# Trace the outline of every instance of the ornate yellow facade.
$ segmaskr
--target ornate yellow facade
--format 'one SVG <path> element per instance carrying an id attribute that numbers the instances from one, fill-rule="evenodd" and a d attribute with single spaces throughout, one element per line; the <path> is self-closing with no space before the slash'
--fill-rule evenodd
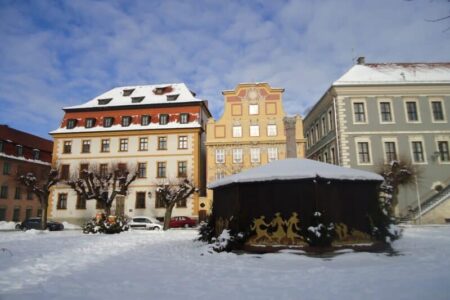
<path id="1" fill-rule="evenodd" d="M 286 158 L 286 137 L 283 119 L 286 115 L 282 103 L 282 96 L 284 89 L 271 87 L 266 83 L 241 83 L 233 90 L 223 92 L 224 98 L 224 111 L 222 117 L 216 121 L 212 118 L 208 119 L 206 144 L 207 154 L 207 183 L 212 182 L 225 176 L 240 172 L 246 169 L 262 165 L 274 160 Z M 296 151 L 297 157 L 304 157 L 305 141 L 303 134 L 303 122 L 300 116 L 296 116 Z M 209 190 L 205 204 L 209 209 L 212 199 L 212 191 Z"/>

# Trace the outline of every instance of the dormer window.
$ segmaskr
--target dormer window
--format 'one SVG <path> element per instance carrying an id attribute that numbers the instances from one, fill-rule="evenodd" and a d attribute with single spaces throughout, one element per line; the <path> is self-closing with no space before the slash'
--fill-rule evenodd
<path id="1" fill-rule="evenodd" d="M 187 113 L 181 113 L 180 116 L 180 124 L 187 124 L 189 121 L 189 114 Z"/>
<path id="2" fill-rule="evenodd" d="M 35 160 L 39 160 L 40 158 L 40 150 L 36 149 L 33 149 L 33 159 Z"/>
<path id="3" fill-rule="evenodd" d="M 111 98 L 105 98 L 103 99 L 98 99 L 98 104 L 101 105 L 106 105 L 113 99 Z"/>
<path id="4" fill-rule="evenodd" d="M 173 90 L 174 89 L 170 86 L 167 86 L 163 87 L 158 87 L 153 90 L 153 93 L 156 95 L 161 95 L 172 92 Z"/>
<path id="5" fill-rule="evenodd" d="M 167 114 L 161 114 L 159 118 L 159 123 L 160 125 L 164 125 L 168 124 L 169 119 L 169 115 Z"/>
<path id="6" fill-rule="evenodd" d="M 114 118 L 112 117 L 106 117 L 105 119 L 104 117 L 103 123 L 103 127 L 111 127 L 113 124 Z"/>
<path id="7" fill-rule="evenodd" d="M 131 100 L 132 98 L 132 103 L 138 103 L 142 102 L 145 97 L 143 96 L 141 97 L 132 97 Z"/>
<path id="8" fill-rule="evenodd" d="M 135 89 L 124 89 L 123 92 L 123 96 L 129 96 L 133 93 Z"/>
<path id="9" fill-rule="evenodd" d="M 69 119 L 67 122 L 67 129 L 72 129 L 76 126 L 77 120 L 75 119 Z"/>
<path id="10" fill-rule="evenodd" d="M 150 124 L 151 118 L 149 115 L 142 115 L 141 118 L 141 124 L 142 126 L 146 126 Z"/>
<path id="11" fill-rule="evenodd" d="M 87 118 L 85 122 L 85 128 L 91 128 L 95 126 L 96 120 L 95 118 Z"/>
<path id="12" fill-rule="evenodd" d="M 16 145 L 16 152 L 17 156 L 22 157 L 23 155 L 23 146 L 21 145 Z"/>
<path id="13" fill-rule="evenodd" d="M 132 116 L 126 116 L 122 117 L 122 127 L 125 127 L 130 126 L 132 118 L 130 117 Z"/>
<path id="14" fill-rule="evenodd" d="M 167 101 L 173 101 L 177 100 L 177 99 L 179 96 L 179 94 L 174 94 L 176 95 L 167 95 L 166 98 L 167 96 Z"/>

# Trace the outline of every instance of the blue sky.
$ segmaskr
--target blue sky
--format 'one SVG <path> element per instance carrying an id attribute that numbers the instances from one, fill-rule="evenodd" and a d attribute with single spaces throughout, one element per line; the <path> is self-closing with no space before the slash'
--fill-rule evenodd
<path id="1" fill-rule="evenodd" d="M 116 86 L 178 82 L 184 82 L 201 98 L 209 100 L 211 110 L 215 118 L 220 117 L 223 107 L 222 91 L 232 89 L 240 82 L 267 82 L 273 86 L 285 88 L 284 105 L 288 114 L 304 114 L 305 110 L 318 100 L 330 85 L 353 65 L 356 57 L 365 56 L 367 62 L 427 62 L 450 61 L 450 31 L 442 32 L 450 26 L 448 21 L 435 23 L 425 21 L 450 14 L 450 4 L 447 0 L 323 1 L 133 1 L 14 1 L 0 0 L 0 123 L 44 137 L 49 138 L 48 132 L 57 128 L 63 116 L 62 107 L 83 103 Z"/>

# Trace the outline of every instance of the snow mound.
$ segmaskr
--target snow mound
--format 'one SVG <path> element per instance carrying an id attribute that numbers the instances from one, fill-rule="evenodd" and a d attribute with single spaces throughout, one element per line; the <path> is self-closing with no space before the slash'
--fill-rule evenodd
<path id="1" fill-rule="evenodd" d="M 14 230 L 16 225 L 16 223 L 14 222 L 4 221 L 0 221 L 0 230 Z"/>

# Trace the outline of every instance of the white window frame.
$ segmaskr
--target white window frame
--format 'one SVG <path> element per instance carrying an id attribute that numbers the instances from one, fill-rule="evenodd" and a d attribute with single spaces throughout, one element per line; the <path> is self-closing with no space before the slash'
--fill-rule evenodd
<path id="1" fill-rule="evenodd" d="M 261 153 L 260 148 L 250 148 L 250 160 L 252 164 L 256 164 L 261 162 Z"/>
<path id="2" fill-rule="evenodd" d="M 427 158 L 426 145 L 423 136 L 410 136 L 408 137 L 411 159 L 412 164 L 421 165 L 429 164 L 428 163 Z M 422 162 L 416 162 L 414 159 L 414 155 L 412 143 L 414 142 L 421 142 L 422 144 L 423 155 L 424 161 Z"/>
<path id="3" fill-rule="evenodd" d="M 242 137 L 242 126 L 240 125 L 235 125 L 233 126 L 232 127 L 232 137 L 236 138 L 237 136 L 238 138 Z"/>
<path id="4" fill-rule="evenodd" d="M 328 130 L 330 131 L 334 130 L 334 119 L 333 110 L 334 109 L 330 108 L 327 113 L 328 125 Z"/>
<path id="5" fill-rule="evenodd" d="M 436 152 L 439 152 L 439 142 L 447 142 L 447 143 L 450 149 L 450 135 L 448 136 L 438 135 L 440 136 L 435 136 L 435 146 Z M 440 152 L 437 160 L 439 164 L 450 164 L 450 161 L 442 161 L 441 159 Z"/>
<path id="6" fill-rule="evenodd" d="M 385 142 L 393 142 L 395 146 L 396 154 L 397 161 L 399 158 L 399 152 L 398 145 L 398 141 L 396 137 L 382 137 L 383 158 L 383 160 L 386 164 L 390 163 L 391 162 L 387 160 L 386 151 Z"/>
<path id="7" fill-rule="evenodd" d="M 250 136 L 253 137 L 258 137 L 260 136 L 260 132 L 259 125 L 250 125 Z"/>
<path id="8" fill-rule="evenodd" d="M 243 149 L 241 148 L 234 148 L 233 150 L 232 148 L 232 152 L 233 162 L 235 164 L 239 164 L 243 163 Z"/>
<path id="9" fill-rule="evenodd" d="M 215 158 L 216 164 L 224 164 L 226 159 L 225 154 L 225 149 L 215 149 Z"/>
<path id="10" fill-rule="evenodd" d="M 428 98 L 429 102 L 429 106 L 430 110 L 431 118 L 432 123 L 446 123 L 447 121 L 447 119 L 445 107 L 445 102 L 442 97 L 430 97 Z M 443 120 L 435 120 L 433 111 L 432 102 L 440 102 L 441 104 L 443 115 Z"/>
<path id="11" fill-rule="evenodd" d="M 360 98 L 356 99 L 356 98 L 351 100 L 351 107 L 353 124 L 358 125 L 364 124 L 368 124 L 369 122 L 369 118 L 368 114 L 367 107 L 366 99 Z M 354 106 L 355 103 L 361 103 L 363 104 L 364 112 L 364 117 L 365 121 L 364 122 L 356 121 L 355 117 L 355 113 Z"/>
<path id="12" fill-rule="evenodd" d="M 404 98 L 404 107 L 405 119 L 406 123 L 410 123 L 414 124 L 421 123 L 421 116 L 419 103 L 418 99 L 414 98 Z M 417 121 L 410 121 L 408 116 L 407 103 L 408 102 L 414 102 L 416 103 L 417 117 Z"/>
<path id="13" fill-rule="evenodd" d="M 378 99 L 377 100 L 377 104 L 378 108 L 379 118 L 380 124 L 395 124 L 395 116 L 393 103 L 392 99 L 388 98 L 380 98 Z M 391 121 L 383 121 L 382 117 L 381 104 L 382 102 L 386 102 L 389 103 L 390 107 L 391 117 Z"/>
<path id="14" fill-rule="evenodd" d="M 371 139 L 368 137 L 358 137 L 360 138 L 355 138 L 354 143 L 355 141 L 355 153 L 357 160 L 357 164 L 360 165 L 366 166 L 371 165 L 373 165 L 373 154 L 371 144 Z M 368 144 L 369 162 L 362 162 L 360 161 L 358 143 L 362 142 L 367 142 Z"/>
<path id="15" fill-rule="evenodd" d="M 275 124 L 268 124 L 267 127 L 267 136 L 268 136 L 272 137 L 277 136 L 277 125 Z M 272 127 L 272 131 L 271 129 Z"/>
<path id="16" fill-rule="evenodd" d="M 278 148 L 272 147 L 273 148 L 268 148 L 267 151 L 268 155 L 267 153 L 268 162 L 272 162 L 273 161 L 278 160 Z"/>
<path id="17" fill-rule="evenodd" d="M 321 121 L 321 126 L 322 136 L 326 136 L 328 132 L 327 127 L 326 129 L 327 124 L 326 119 L 326 114 L 324 114 L 323 116 L 322 114 Z"/>
<path id="18" fill-rule="evenodd" d="M 249 104 L 249 115 L 259 115 L 259 104 Z"/>

